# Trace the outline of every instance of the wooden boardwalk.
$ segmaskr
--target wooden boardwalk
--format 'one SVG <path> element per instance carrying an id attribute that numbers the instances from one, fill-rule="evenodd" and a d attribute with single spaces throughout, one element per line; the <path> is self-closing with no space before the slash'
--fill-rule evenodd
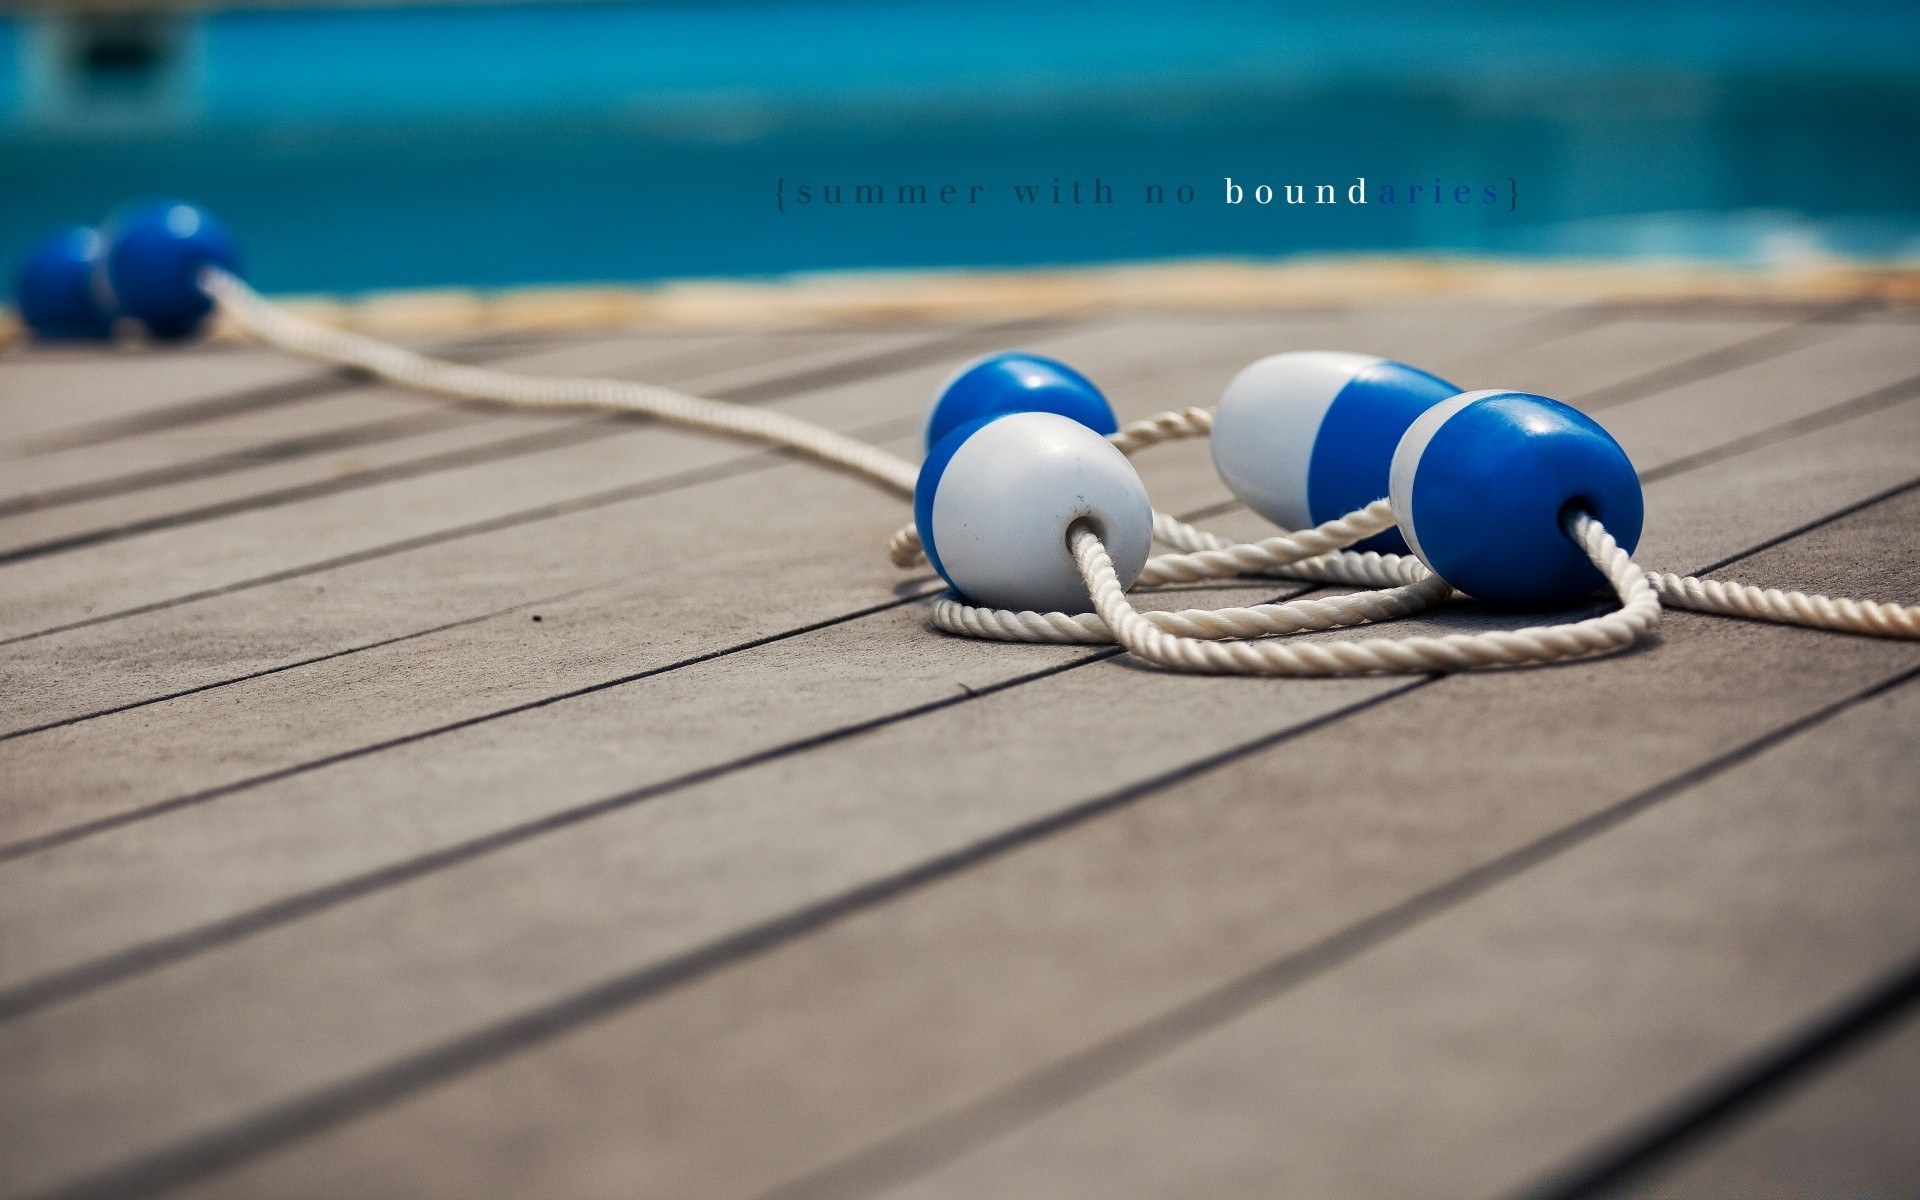
<path id="1" fill-rule="evenodd" d="M 930 576 L 890 568 L 881 549 L 904 507 L 856 481 L 752 448 L 604 415 L 507 415 L 415 397 L 248 348 L 137 352 L 10 349 L 0 372 L 0 1195 L 243 1197 L 1053 1197 L 1915 1195 L 1920 1180 L 1920 645 L 1670 612 L 1654 644 L 1609 661 L 1442 678 L 1282 681 L 1174 676 L 1093 649 L 972 643 L 929 630 Z M 1648 487 L 1647 565 L 1840 594 L 1920 601 L 1920 311 L 1871 305 L 1488 306 L 1439 303 L 1342 311 L 1152 314 L 790 332 L 467 339 L 452 353 L 534 373 L 611 373 L 772 406 L 911 454 L 929 391 L 963 357 L 1014 344 L 1068 359 L 1106 387 L 1125 417 L 1212 399 L 1237 368 L 1266 352 L 1326 346 L 1401 356 L 1463 383 L 1545 391 L 1592 411 L 1627 446 Z M 1254 533 L 1193 444 L 1142 457 L 1157 504 L 1227 532 Z M 1526 621 L 1459 603 L 1378 634 Z"/>

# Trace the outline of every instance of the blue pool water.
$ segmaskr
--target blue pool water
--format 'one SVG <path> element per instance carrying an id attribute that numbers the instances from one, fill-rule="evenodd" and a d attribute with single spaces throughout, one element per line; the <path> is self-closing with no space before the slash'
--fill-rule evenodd
<path id="1" fill-rule="evenodd" d="M 253 278 L 273 291 L 647 279 L 862 267 L 1057 263 L 1195 255 L 1427 250 L 1505 254 L 1672 256 L 1754 263 L 1833 253 L 1879 260 L 1920 257 L 1920 4 L 1625 2 L 1605 9 L 1484 0 L 1444 17 L 1407 0 L 1358 7 L 1195 0 L 1179 5 L 1080 0 L 664 0 L 660 2 L 247 11 L 94 24 L 44 17 L 0 17 L 0 253 L 54 223 L 96 217 L 129 195 L 184 194 L 226 214 L 251 249 Z"/>

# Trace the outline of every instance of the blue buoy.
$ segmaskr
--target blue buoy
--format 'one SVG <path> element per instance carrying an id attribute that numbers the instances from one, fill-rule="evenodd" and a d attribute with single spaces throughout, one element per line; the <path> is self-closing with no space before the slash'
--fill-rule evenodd
<path id="1" fill-rule="evenodd" d="M 1119 425 L 1109 402 L 1093 383 L 1068 365 L 1046 357 L 1018 352 L 1003 352 L 989 355 L 965 365 L 950 378 L 936 396 L 925 430 L 925 444 L 929 451 L 953 429 L 976 418 L 1026 411 L 1045 411 L 1065 416 L 1103 435 L 1114 433 Z"/>
<path id="2" fill-rule="evenodd" d="M 1217 410 L 1212 445 L 1215 467 L 1230 490 L 1254 511 L 1288 530 L 1312 527 L 1368 505 L 1387 494 L 1389 466 L 1399 438 L 1421 413 L 1460 391 L 1456 386 L 1418 369 L 1375 356 L 1329 351 L 1302 351 L 1267 356 L 1244 369 L 1225 389 Z M 1409 549 L 1397 530 L 1388 530 L 1357 544 L 1356 549 L 1403 554 Z"/>
<path id="3" fill-rule="evenodd" d="M 1468 595 L 1487 602 L 1522 607 L 1543 607 L 1570 603 L 1606 585 L 1605 578 L 1563 528 L 1563 516 L 1577 507 L 1592 513 L 1627 552 L 1636 548 L 1643 521 L 1643 498 L 1637 474 L 1623 449 L 1595 420 L 1563 403 L 1531 394 L 1493 389 L 1462 394 L 1426 410 L 1406 432 L 1392 457 L 1390 494 L 1401 527 L 1414 552 L 1438 575 Z"/>
<path id="4" fill-rule="evenodd" d="M 1130 462 L 1100 434 L 1058 413 L 1033 411 L 975 418 L 946 433 L 922 465 L 914 494 L 915 519 L 929 562 L 958 594 L 975 605 L 1015 610 L 1087 612 L 1093 604 L 1066 540 L 1075 521 L 1088 520 L 1105 545 L 1123 586 L 1130 585 L 1145 564 L 1150 546 L 1153 511 L 1145 488 Z"/>
<path id="5" fill-rule="evenodd" d="M 104 271 L 108 291 L 120 312 L 138 318 L 156 338 L 179 338 L 192 335 L 213 305 L 198 285 L 198 272 L 209 264 L 240 274 L 241 258 L 236 241 L 220 221 L 196 205 L 172 200 L 134 204 L 115 215 L 108 224 Z"/>
<path id="6" fill-rule="evenodd" d="M 51 234 L 36 244 L 23 262 L 16 279 L 15 294 L 20 317 L 32 334 L 45 339 L 104 338 L 111 334 L 112 316 L 101 304 L 95 289 L 95 277 L 104 241 L 94 229 L 76 226 Z"/>

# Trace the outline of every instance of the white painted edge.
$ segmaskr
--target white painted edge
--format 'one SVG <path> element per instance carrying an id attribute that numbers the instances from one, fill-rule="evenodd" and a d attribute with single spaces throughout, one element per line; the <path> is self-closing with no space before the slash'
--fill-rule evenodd
<path id="1" fill-rule="evenodd" d="M 1390 468 L 1389 495 L 1401 532 L 1415 554 L 1431 569 L 1437 570 L 1422 548 L 1418 538 L 1412 499 L 1413 487 L 1421 458 L 1433 437 L 1446 422 L 1473 403 L 1492 396 L 1511 394 L 1511 389 L 1488 389 L 1459 394 L 1428 409 L 1419 416 L 1402 437 L 1395 451 Z"/>

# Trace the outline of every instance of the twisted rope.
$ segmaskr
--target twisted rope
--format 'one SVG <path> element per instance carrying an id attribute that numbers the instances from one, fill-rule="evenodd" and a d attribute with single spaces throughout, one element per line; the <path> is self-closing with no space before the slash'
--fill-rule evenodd
<path id="1" fill-rule="evenodd" d="M 1322 526 L 1256 543 L 1149 560 L 1141 581 L 1191 580 L 1257 572 L 1373 587 L 1381 590 L 1244 607 L 1144 612 L 1135 615 L 1166 635 L 1182 639 L 1227 641 L 1344 627 L 1404 617 L 1436 604 L 1451 594 L 1452 588 L 1415 558 L 1342 552 L 1338 549 L 1393 524 L 1392 507 L 1384 500 Z M 1104 643 L 1118 640 L 1104 613 L 1075 614 L 985 609 L 948 597 L 936 601 L 931 618 L 937 627 L 966 636 L 1024 642 Z"/>
<path id="2" fill-rule="evenodd" d="M 1158 629 L 1179 637 L 1221 641 L 1331 629 L 1388 620 L 1413 614 L 1445 599 L 1453 589 L 1438 577 L 1426 572 L 1424 577 L 1402 587 L 1331 597 L 1305 599 L 1246 607 L 1145 612 L 1137 614 Z M 946 631 L 979 638 L 1025 642 L 1110 643 L 1116 640 L 1107 622 L 1097 613 L 1080 614 L 1021 612 L 973 607 L 947 596 L 936 601 L 931 615 L 934 625 Z"/>
<path id="3" fill-rule="evenodd" d="M 1071 544 L 1096 601 L 1096 614 L 1008 613 L 940 600 L 933 616 L 939 627 L 971 636 L 1026 641 L 1121 642 L 1143 658 L 1186 669 L 1292 674 L 1343 674 L 1382 670 L 1447 670 L 1572 656 L 1618 648 L 1625 630 L 1652 625 L 1661 602 L 1706 612 L 1889 637 L 1920 638 L 1920 608 L 1755 587 L 1735 582 L 1639 571 L 1591 518 L 1578 518 L 1568 530 L 1608 576 L 1624 603 L 1619 613 L 1570 625 L 1446 638 L 1318 644 L 1282 650 L 1273 643 L 1228 646 L 1224 641 L 1352 625 L 1406 615 L 1444 599 L 1450 589 L 1414 560 L 1340 549 L 1390 526 L 1394 515 L 1384 499 L 1322 526 L 1238 545 L 1161 512 L 1153 513 L 1153 537 L 1177 551 L 1150 559 L 1138 582 L 1143 586 L 1245 575 L 1278 576 L 1380 589 L 1345 597 L 1236 608 L 1138 614 L 1123 598 L 1103 548 L 1083 530 L 1075 530 Z M 618 379 L 533 377 L 450 363 L 301 318 L 270 304 L 234 275 L 211 265 L 202 269 L 196 282 L 227 319 L 259 341 L 296 355 L 362 370 L 389 382 L 427 392 L 527 409 L 592 408 L 632 413 L 753 442 L 784 447 L 911 497 L 918 467 L 874 446 L 783 414 Z M 1194 406 L 1131 422 L 1109 438 L 1127 455 L 1167 442 L 1212 435 L 1213 410 Z M 904 568 L 924 558 L 918 531 L 910 524 L 891 536 L 888 557 Z M 1109 589 L 1092 587 L 1102 562 Z"/>
<path id="4" fill-rule="evenodd" d="M 1293 532 L 1253 542 L 1157 556 L 1147 561 L 1135 586 L 1152 586 L 1172 582 L 1192 582 L 1207 579 L 1266 573 L 1327 554 L 1394 526 L 1395 517 L 1389 501 L 1381 499 L 1368 506 L 1308 530 Z M 1162 514 L 1155 514 L 1156 530 L 1162 523 Z M 1179 524 L 1170 516 L 1165 522 Z"/>
<path id="5" fill-rule="evenodd" d="M 1408 583 L 1432 574 L 1416 557 L 1340 551 L 1309 559 L 1280 568 L 1272 573 L 1280 577 L 1361 587 L 1389 587 Z"/>
<path id="6" fill-rule="evenodd" d="M 891 534 L 888 543 L 888 556 L 893 565 L 904 569 L 913 567 L 924 560 L 924 547 L 915 524 L 910 522 Z"/>
<path id="7" fill-rule="evenodd" d="M 642 414 L 677 424 L 759 443 L 784 446 L 908 496 L 913 492 L 917 466 L 885 451 L 808 422 L 776 412 L 688 395 L 671 389 L 608 378 L 540 378 L 445 362 L 296 316 L 264 300 L 239 278 L 211 265 L 201 270 L 199 285 L 229 319 L 259 341 L 300 356 L 359 369 L 396 384 L 438 394 L 532 409 L 598 408 Z"/>
<path id="8" fill-rule="evenodd" d="M 1771 589 L 1734 582 L 1649 572 L 1649 581 L 1663 602 L 1671 606 L 1776 623 L 1792 624 L 1896 638 L 1920 638 L 1920 607 Z"/>
<path id="9" fill-rule="evenodd" d="M 1152 535 L 1154 539 L 1172 547 L 1177 551 L 1192 552 L 1223 549 L 1232 544 L 1223 538 L 1172 516 L 1155 511 Z"/>
<path id="10" fill-rule="evenodd" d="M 1178 670 L 1224 673 L 1297 676 L 1338 676 L 1387 673 L 1419 673 L 1540 663 L 1615 651 L 1631 645 L 1652 630 L 1660 619 L 1660 603 L 1643 571 L 1595 519 L 1575 513 L 1567 529 L 1605 576 L 1623 603 L 1619 611 L 1561 625 L 1474 634 L 1296 644 L 1276 641 L 1214 641 L 1169 633 L 1132 607 L 1126 598 L 1103 544 L 1087 526 L 1077 525 L 1069 532 L 1069 544 L 1101 618 L 1128 652 L 1147 661 Z"/>
<path id="11" fill-rule="evenodd" d="M 1190 438 L 1211 436 L 1214 423 L 1214 410 L 1201 407 L 1190 407 L 1185 409 L 1165 412 L 1125 425 L 1109 436 L 1109 441 L 1124 454 L 1130 456 L 1142 450 L 1162 443 Z"/>

